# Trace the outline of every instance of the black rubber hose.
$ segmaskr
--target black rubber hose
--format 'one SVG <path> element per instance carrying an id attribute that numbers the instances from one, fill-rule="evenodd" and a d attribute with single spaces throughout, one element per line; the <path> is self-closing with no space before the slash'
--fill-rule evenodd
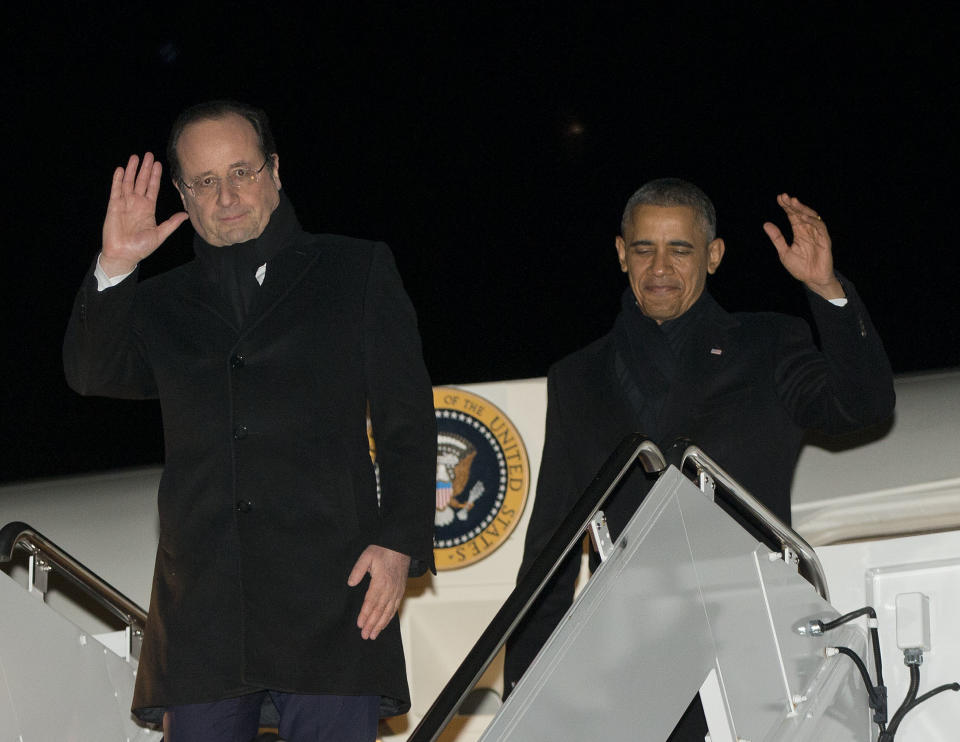
<path id="1" fill-rule="evenodd" d="M 854 619 L 865 615 L 874 620 L 877 618 L 875 610 L 872 606 L 865 606 L 865 607 L 841 616 L 829 622 L 818 621 L 820 629 L 824 632 L 834 629 Z M 880 689 L 884 687 L 882 671 L 882 661 L 880 647 L 878 628 L 874 627 L 870 627 L 870 636 L 873 652 L 877 678 L 876 686 Z"/>
<path id="2" fill-rule="evenodd" d="M 868 692 L 872 698 L 874 693 L 872 680 L 869 676 L 867 668 L 864 662 L 854 651 L 847 647 L 839 646 L 834 648 L 839 652 L 849 657 L 856 665 L 862 676 Z"/>
<path id="3" fill-rule="evenodd" d="M 820 622 L 823 631 L 828 631 L 838 627 L 860 616 L 867 615 L 871 618 L 876 619 L 876 613 L 872 606 L 867 606 L 839 617 L 829 622 Z"/>
<path id="4" fill-rule="evenodd" d="M 870 627 L 870 637 L 873 650 L 877 681 L 877 687 L 883 687 L 884 685 L 882 671 L 882 664 L 880 648 L 880 643 L 878 629 L 875 627 Z"/>
<path id="5" fill-rule="evenodd" d="M 886 731 L 879 736 L 878 742 L 892 742 L 899 725 L 906 714 L 914 704 L 916 700 L 920 681 L 920 676 L 919 665 L 909 665 L 910 677 L 910 683 L 904 700 L 892 718 Z"/>
<path id="6" fill-rule="evenodd" d="M 939 686 L 916 698 L 905 710 L 903 716 L 921 703 L 942 692 L 949 690 L 960 692 L 960 684 L 955 682 Z"/>

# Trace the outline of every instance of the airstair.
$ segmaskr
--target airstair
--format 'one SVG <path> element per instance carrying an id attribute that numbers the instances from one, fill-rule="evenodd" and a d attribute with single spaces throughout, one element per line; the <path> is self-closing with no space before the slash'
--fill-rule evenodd
<path id="1" fill-rule="evenodd" d="M 664 742 L 698 693 L 711 742 L 863 742 L 893 739 L 896 725 L 913 705 L 904 702 L 898 715 L 888 711 L 882 678 L 870 679 L 880 662 L 875 613 L 869 608 L 841 617 L 831 604 L 823 571 L 812 548 L 694 446 L 685 447 L 678 465 L 668 467 L 659 449 L 638 435 L 625 439 L 508 599 L 410 736 L 409 742 L 438 741 L 465 698 L 553 573 L 561 558 L 588 530 L 602 561 L 542 650 L 479 738 L 481 742 L 533 742 L 630 740 Z M 616 542 L 611 541 L 600 509 L 629 468 L 637 464 L 660 477 Z M 917 613 L 917 651 L 922 655 L 922 610 Z M 960 689 L 954 682 L 926 695 Z M 905 701 L 919 702 L 914 684 Z"/>
<path id="2" fill-rule="evenodd" d="M 69 739 L 73 742 L 145 742 L 162 738 L 159 732 L 139 726 L 130 713 L 141 636 L 146 614 L 141 608 L 26 523 L 12 522 L 0 529 L 0 562 L 9 563 L 26 554 L 27 586 L 3 572 L 0 576 L 0 739 L 16 742 L 50 742 Z M 72 586 L 78 594 L 112 616 L 121 629 L 102 633 L 86 632 L 45 603 L 52 574 Z"/>

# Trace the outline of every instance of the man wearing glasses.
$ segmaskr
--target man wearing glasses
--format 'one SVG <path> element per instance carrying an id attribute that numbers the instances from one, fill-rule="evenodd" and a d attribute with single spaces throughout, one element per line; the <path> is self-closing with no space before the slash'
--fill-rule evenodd
<path id="1" fill-rule="evenodd" d="M 431 568 L 436 435 L 431 387 L 421 354 L 415 315 L 386 245 L 336 236 L 306 234 L 281 188 L 278 157 L 265 113 L 244 104 L 218 100 L 185 110 L 172 127 L 168 153 L 172 178 L 186 210 L 158 223 L 155 216 L 162 167 L 149 152 L 114 172 L 103 231 L 102 249 L 78 293 L 63 347 L 69 385 L 82 394 L 161 400 L 167 458 L 159 492 L 160 540 L 133 707 L 140 719 L 163 723 L 166 742 L 248 742 L 257 732 L 261 706 L 269 694 L 279 713 L 279 732 L 285 740 L 374 741 L 378 716 L 403 713 L 410 705 L 396 614 L 408 574 Z M 188 218 L 195 229 L 193 262 L 139 283 L 136 267 Z M 371 463 L 366 432 L 367 413 L 376 443 L 377 469 Z"/>

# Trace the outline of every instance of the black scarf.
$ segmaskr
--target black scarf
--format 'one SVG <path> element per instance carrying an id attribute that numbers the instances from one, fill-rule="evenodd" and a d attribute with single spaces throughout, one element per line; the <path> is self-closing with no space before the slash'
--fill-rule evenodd
<path id="1" fill-rule="evenodd" d="M 663 427 L 659 418 L 662 408 L 677 374 L 678 362 L 698 323 L 698 319 L 710 299 L 705 291 L 690 308 L 679 317 L 659 323 L 643 314 L 629 286 L 621 296 L 621 309 L 614 324 L 613 333 L 615 349 L 615 375 L 630 402 L 638 430 L 655 441 L 659 441 Z"/>
<path id="2" fill-rule="evenodd" d="M 193 245 L 194 251 L 208 278 L 217 285 L 222 298 L 232 310 L 238 326 L 241 326 L 253 303 L 260 286 L 255 277 L 257 269 L 274 258 L 286 247 L 292 244 L 292 237 L 302 231 L 291 203 L 284 193 L 280 190 L 278 205 L 260 236 L 248 241 L 227 246 L 212 246 L 195 233 Z"/>

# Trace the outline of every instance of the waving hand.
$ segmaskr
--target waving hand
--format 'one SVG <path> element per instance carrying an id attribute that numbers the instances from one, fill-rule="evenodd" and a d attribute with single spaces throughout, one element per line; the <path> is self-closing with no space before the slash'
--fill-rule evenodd
<path id="1" fill-rule="evenodd" d="M 138 172 L 139 157 L 132 154 L 125 168 L 118 167 L 114 172 L 103 230 L 103 239 L 100 266 L 108 276 L 118 275 L 132 271 L 139 262 L 157 249 L 175 229 L 188 219 L 187 212 L 178 212 L 158 225 L 156 221 L 156 203 L 161 181 L 162 165 L 147 151 Z"/>
<path id="2" fill-rule="evenodd" d="M 789 245 L 778 227 L 770 222 L 764 223 L 763 228 L 777 250 L 781 262 L 791 275 L 802 282 L 812 291 L 827 299 L 841 298 L 846 295 L 834 272 L 831 240 L 824 222 L 815 211 L 795 198 L 783 193 L 777 197 L 778 203 L 787 215 L 793 235 L 793 243 Z"/>

